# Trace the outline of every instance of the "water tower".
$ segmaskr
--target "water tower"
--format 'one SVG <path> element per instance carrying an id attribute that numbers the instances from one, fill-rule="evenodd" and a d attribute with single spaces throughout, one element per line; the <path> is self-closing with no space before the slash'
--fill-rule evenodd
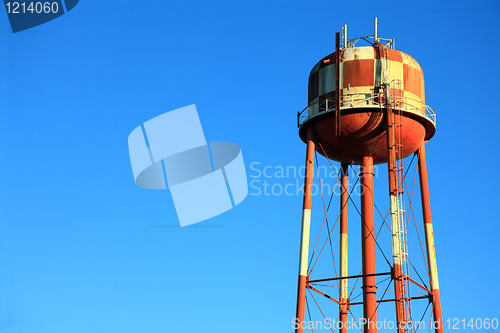
<path id="1" fill-rule="evenodd" d="M 331 331 L 347 332 L 353 307 L 358 307 L 360 315 L 356 320 L 362 331 L 373 333 L 382 328 L 376 316 L 380 305 L 391 303 L 394 325 L 385 328 L 396 330 L 400 333 L 416 331 L 412 323 L 418 319 L 413 312 L 415 302 L 420 301 L 427 305 L 426 312 L 430 317 L 429 326 L 437 332 L 443 332 L 443 327 L 431 215 L 425 152 L 425 144 L 435 135 L 436 117 L 434 111 L 425 104 L 423 71 L 418 63 L 408 54 L 395 50 L 393 39 L 379 38 L 376 17 L 374 35 L 347 40 L 347 25 L 343 28 L 341 41 L 340 32 L 336 32 L 336 51 L 320 60 L 313 68 L 309 76 L 308 107 L 298 113 L 299 137 L 307 144 L 306 171 L 303 206 L 297 310 L 294 329 L 298 332 L 308 331 L 308 326 L 315 322 L 310 317 L 310 305 L 317 304 L 324 319 L 333 314 L 331 310 L 322 310 L 317 301 L 317 297 L 329 299 L 335 307 L 337 321 Z M 310 275 L 326 245 L 316 241 L 313 250 L 309 252 L 311 223 L 311 203 L 317 154 L 323 155 L 334 170 L 333 160 L 338 162 L 339 213 L 333 227 L 328 224 L 328 208 L 323 197 L 324 210 L 319 234 L 327 235 L 334 265 L 330 276 L 314 277 Z M 418 219 L 422 230 L 422 254 L 425 272 L 413 273 L 413 263 L 408 250 L 410 222 Z M 388 207 L 384 218 L 374 201 L 373 169 L 375 164 L 379 170 L 387 164 L 388 194 L 385 190 L 384 201 Z M 360 227 L 360 274 L 348 275 L 348 224 L 350 220 L 349 230 Z M 406 182 L 403 160 L 415 158 L 415 179 L 419 177 L 421 214 L 412 209 L 413 192 Z M 382 228 L 388 229 L 387 244 L 391 255 L 384 256 L 389 268 L 379 272 L 376 262 L 377 254 L 382 248 L 380 233 Z M 355 171 L 354 166 L 359 169 L 357 176 L 361 186 L 359 196 L 355 197 L 349 183 L 349 169 Z M 349 203 L 355 204 L 359 200 L 360 223 L 353 224 L 348 216 Z M 380 229 L 375 227 L 375 208 L 382 220 Z M 384 290 L 377 284 L 384 278 L 390 285 Z M 360 300 L 353 300 L 353 288 L 360 290 Z M 330 282 L 335 290 L 323 291 L 319 286 L 327 287 Z M 363 285 L 354 287 L 354 280 L 359 280 Z M 336 224 L 340 232 L 332 233 Z M 358 46 L 364 41 L 368 46 Z"/>

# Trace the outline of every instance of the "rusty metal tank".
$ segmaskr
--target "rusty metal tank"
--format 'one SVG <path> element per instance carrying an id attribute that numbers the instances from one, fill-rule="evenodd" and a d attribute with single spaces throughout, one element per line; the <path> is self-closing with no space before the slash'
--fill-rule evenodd
<path id="1" fill-rule="evenodd" d="M 387 162 L 388 157 L 386 127 L 386 111 L 389 104 L 397 111 L 396 122 L 402 150 L 402 158 L 412 154 L 426 141 L 435 134 L 435 112 L 425 104 L 424 83 L 423 72 L 419 64 L 409 55 L 391 48 L 384 47 L 378 42 L 372 46 L 354 47 L 347 47 L 340 50 L 339 69 L 339 115 L 336 117 L 336 54 L 332 53 L 319 61 L 313 68 L 309 76 L 308 107 L 298 114 L 299 136 L 306 143 L 307 128 L 313 125 L 317 143 L 316 148 L 317 152 L 333 160 L 350 164 L 361 164 L 362 156 L 372 156 L 375 164 Z"/>

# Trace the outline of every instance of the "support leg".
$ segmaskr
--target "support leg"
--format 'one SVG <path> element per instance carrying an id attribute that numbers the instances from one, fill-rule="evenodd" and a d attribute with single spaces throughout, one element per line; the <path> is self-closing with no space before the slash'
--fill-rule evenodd
<path id="1" fill-rule="evenodd" d="M 298 327 L 296 330 L 297 333 L 302 333 L 304 325 L 305 305 L 307 286 L 307 274 L 310 226 L 312 188 L 314 169 L 314 154 L 315 150 L 314 135 L 312 126 L 309 126 L 307 134 L 307 140 L 306 173 L 304 191 L 301 238 L 299 273 L 298 290 L 297 309 L 296 318 Z"/>
<path id="2" fill-rule="evenodd" d="M 435 333 L 444 333 L 440 297 L 435 249 L 431 213 L 426 161 L 425 150 L 425 146 L 422 145 L 418 153 L 418 166 L 419 170 L 420 186 L 422 206 L 425 229 L 426 247 L 433 295 L 433 310 Z"/>
<path id="3" fill-rule="evenodd" d="M 349 189 L 348 169 L 348 165 L 342 162 L 341 167 L 341 192 L 340 209 L 341 213 L 340 222 L 341 220 L 340 229 L 340 277 L 344 277 L 348 276 L 348 211 Z M 340 333 L 347 333 L 348 309 L 348 289 L 347 291 L 348 283 L 348 279 L 341 279 L 340 282 L 340 317 L 339 319 L 342 323 Z"/>
<path id="4" fill-rule="evenodd" d="M 376 310 L 377 306 L 376 289 L 376 276 L 365 276 L 376 273 L 375 258 L 375 241 L 374 218 L 373 174 L 373 157 L 363 157 L 363 163 L 360 175 L 362 187 L 361 202 L 362 226 L 362 251 L 363 281 L 363 300 L 364 308 L 363 310 L 365 322 L 363 326 L 363 332 L 368 333 L 377 333 L 376 323 L 377 319 Z"/>

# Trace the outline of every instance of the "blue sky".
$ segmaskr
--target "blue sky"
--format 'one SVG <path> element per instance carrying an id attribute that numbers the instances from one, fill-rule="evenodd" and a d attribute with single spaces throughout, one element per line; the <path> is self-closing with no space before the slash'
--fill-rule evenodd
<path id="1" fill-rule="evenodd" d="M 135 185 L 128 155 L 127 137 L 134 128 L 159 114 L 195 103 L 208 141 L 235 142 L 241 147 L 250 181 L 257 173 L 249 167 L 254 161 L 263 166 L 303 166 L 306 146 L 298 138 L 295 114 L 306 106 L 308 73 L 317 61 L 334 50 L 334 33 L 347 23 L 350 37 L 373 34 L 373 17 L 379 19 L 379 37 L 396 38 L 396 48 L 413 56 L 423 68 L 426 82 L 426 101 L 437 113 L 437 133 L 426 147 L 443 312 L 445 318 L 498 318 L 498 248 L 500 195 L 497 173 L 500 114 L 497 98 L 499 87 L 498 39 L 500 6 L 496 1 L 454 2 L 419 1 L 409 5 L 398 1 L 379 2 L 289 1 L 112 1 L 82 0 L 70 13 L 41 26 L 12 35 L 6 13 L 0 14 L 0 83 L 2 176 L 0 190 L 0 332 L 17 333 L 100 332 L 290 332 L 295 309 L 302 196 L 250 195 L 233 210 L 189 228 L 180 228 L 169 191 L 144 190 Z M 387 205 L 386 192 L 381 184 L 376 199 Z M 280 184 L 297 181 L 292 177 L 268 180 Z M 321 219 L 320 197 L 313 198 L 317 215 Z M 352 214 L 353 230 L 359 220 Z"/>

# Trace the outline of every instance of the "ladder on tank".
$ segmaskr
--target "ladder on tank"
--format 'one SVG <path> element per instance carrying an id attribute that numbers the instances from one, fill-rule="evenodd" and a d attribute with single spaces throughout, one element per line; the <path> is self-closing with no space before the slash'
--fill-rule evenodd
<path id="1" fill-rule="evenodd" d="M 405 277 L 409 275 L 408 259 L 407 236 L 407 230 L 405 205 L 404 190 L 404 174 L 403 159 L 404 155 L 403 150 L 403 109 L 404 101 L 401 80 L 392 80 L 386 88 L 390 89 L 387 95 L 387 103 L 391 105 L 394 113 L 394 120 L 393 127 L 395 136 L 394 146 L 396 158 L 395 171 L 397 189 L 397 218 L 399 226 L 399 240 L 401 264 L 403 279 L 403 300 L 406 323 L 407 324 L 411 321 L 409 312 L 410 308 L 408 302 L 410 298 L 409 288 L 409 284 Z"/>
<path id="2" fill-rule="evenodd" d="M 387 121 L 387 138 L 389 158 L 388 160 L 390 191 L 391 202 L 390 200 L 392 247 L 394 268 L 395 297 L 397 301 L 396 311 L 398 315 L 398 333 L 408 332 L 409 323 L 411 320 L 409 299 L 409 285 L 406 278 L 408 275 L 408 255 L 406 243 L 407 233 L 405 221 L 404 193 L 403 188 L 404 177 L 403 160 L 403 122 L 402 110 L 403 100 L 401 82 L 400 80 L 389 81 L 388 67 L 385 58 L 381 57 L 380 61 L 381 67 L 382 80 L 385 94 L 385 105 Z"/>
<path id="3" fill-rule="evenodd" d="M 398 197 L 399 207 L 398 209 L 399 213 L 401 244 L 401 252 L 403 264 L 403 274 L 408 275 L 406 269 L 407 271 L 408 255 L 406 242 L 407 240 L 407 227 L 405 221 L 404 188 L 403 190 L 404 185 L 403 150 L 403 122 L 402 110 L 404 103 L 401 86 L 401 80 L 395 80 L 391 82 L 394 88 L 390 89 L 394 92 L 392 102 L 395 115 L 395 138 L 396 166 L 396 174 Z"/>
<path id="4" fill-rule="evenodd" d="M 396 165 L 397 171 L 396 175 L 398 187 L 399 215 L 400 215 L 401 251 L 403 275 L 403 283 L 404 291 L 403 295 L 407 322 L 411 320 L 409 299 L 410 301 L 410 293 L 408 280 L 404 277 L 409 277 L 409 265 L 407 241 L 407 227 L 405 211 L 404 184 L 405 174 L 404 176 L 403 159 L 403 114 L 404 102 L 403 91 L 401 85 L 401 81 L 397 80 L 395 83 L 395 118 L 398 119 L 396 130 L 396 150 L 397 160 Z"/>

